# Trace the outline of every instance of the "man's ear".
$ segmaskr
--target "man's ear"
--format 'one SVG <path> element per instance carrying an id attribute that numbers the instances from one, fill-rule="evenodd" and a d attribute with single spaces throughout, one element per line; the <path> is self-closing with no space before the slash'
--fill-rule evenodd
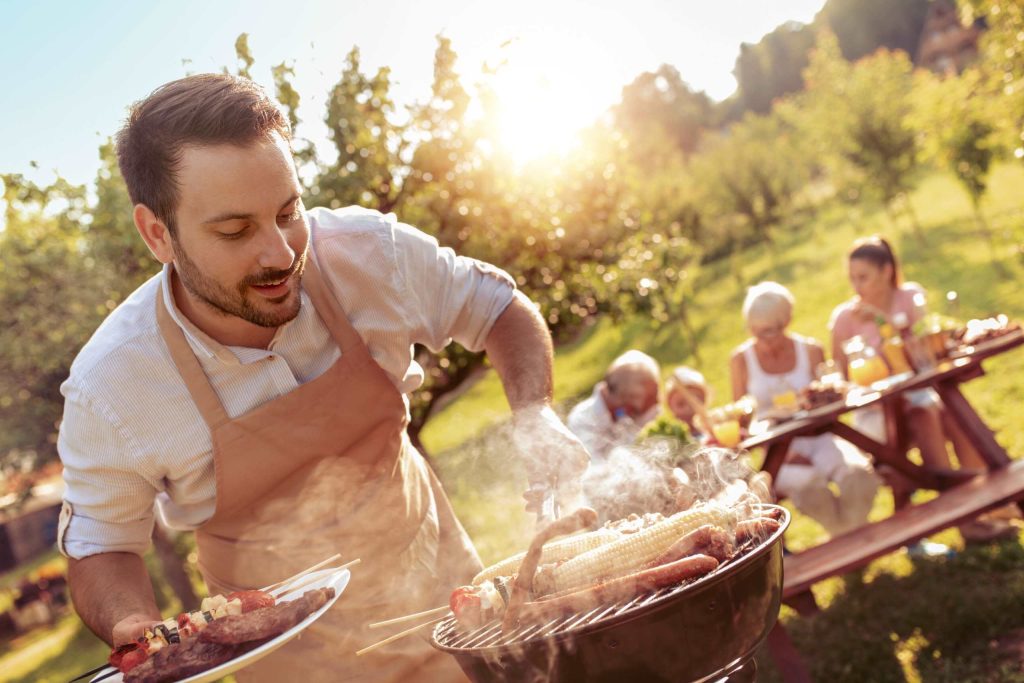
<path id="1" fill-rule="evenodd" d="M 138 232 L 156 258 L 162 263 L 171 263 L 173 259 L 173 252 L 170 233 L 164 222 L 160 220 L 150 208 L 141 203 L 134 206 L 133 217 Z"/>

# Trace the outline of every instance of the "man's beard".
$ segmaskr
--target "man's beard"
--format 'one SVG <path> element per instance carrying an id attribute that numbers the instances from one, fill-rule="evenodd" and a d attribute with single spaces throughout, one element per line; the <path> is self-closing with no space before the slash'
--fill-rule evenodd
<path id="1" fill-rule="evenodd" d="M 250 276 L 238 283 L 236 291 L 230 290 L 203 273 L 179 245 L 173 244 L 175 268 L 182 283 L 188 292 L 224 315 L 238 317 L 261 327 L 272 328 L 280 326 L 292 320 L 298 315 L 301 304 L 301 297 L 299 288 L 308 250 L 304 250 L 287 270 L 266 270 L 257 275 Z M 280 281 L 287 276 L 293 276 L 290 292 L 285 296 L 293 298 L 281 310 L 262 311 L 249 300 L 250 286 Z M 268 299 L 267 303 L 270 307 L 276 305 Z"/>

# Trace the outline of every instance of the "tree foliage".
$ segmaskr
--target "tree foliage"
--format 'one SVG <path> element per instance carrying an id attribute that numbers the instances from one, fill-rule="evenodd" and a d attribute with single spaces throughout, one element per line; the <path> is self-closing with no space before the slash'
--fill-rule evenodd
<path id="1" fill-rule="evenodd" d="M 803 87 L 803 72 L 808 62 L 808 55 L 814 43 L 814 31 L 812 27 L 796 22 L 786 22 L 766 35 L 756 44 L 741 44 L 733 73 L 737 82 L 737 91 L 744 110 L 761 114 L 769 112 L 774 102 L 785 95 L 800 91 Z"/>
<path id="2" fill-rule="evenodd" d="M 965 0 L 965 21 L 984 21 L 988 29 L 982 34 L 980 45 L 982 56 L 978 68 L 985 78 L 985 101 L 994 115 L 994 123 L 998 128 L 1003 143 L 1011 148 L 1016 158 L 1024 160 L 1024 39 L 1024 6 L 1018 2 L 1002 0 Z"/>
<path id="3" fill-rule="evenodd" d="M 816 18 L 819 28 L 826 28 L 836 35 L 843 56 L 849 60 L 857 60 L 882 48 L 892 51 L 902 51 L 911 56 L 915 54 L 931 0 L 828 0 Z"/>
<path id="4" fill-rule="evenodd" d="M 875 0 L 829 0 L 814 26 L 831 25 L 808 54 L 810 28 L 786 24 L 742 52 L 737 62 L 742 114 L 723 125 L 723 110 L 687 85 L 681 73 L 666 64 L 624 86 L 620 103 L 588 130 L 572 153 L 515 164 L 488 121 L 498 103 L 486 68 L 472 90 L 466 85 L 451 41 L 438 36 L 431 90 L 402 111 L 395 105 L 389 68 L 365 72 L 357 46 L 348 52 L 323 110 L 333 149 L 319 152 L 303 136 L 294 67 L 287 61 L 269 68 L 273 91 L 289 119 L 309 206 L 360 205 L 391 213 L 435 236 L 441 244 L 506 269 L 537 306 L 558 342 L 571 339 L 597 316 L 645 315 L 653 325 L 676 325 L 694 354 L 696 334 L 689 324 L 690 309 L 700 302 L 697 280 L 703 265 L 754 241 L 772 242 L 809 199 L 808 184 L 835 187 L 846 197 L 871 197 L 895 206 L 912 186 L 921 162 L 953 171 L 978 207 L 991 163 L 1005 149 L 1024 149 L 1024 60 L 1016 37 L 1024 28 L 1019 6 L 994 0 L 971 0 L 971 8 L 990 17 L 979 65 L 955 80 L 913 74 L 905 53 L 874 49 L 880 44 L 907 49 L 921 5 L 915 0 L 885 4 L 894 27 L 868 28 L 867 7 L 882 12 Z M 91 192 L 60 180 L 40 186 L 17 174 L 3 175 L 6 229 L 0 231 L 0 304 L 14 323 L 0 328 L 0 465 L 51 459 L 61 407 L 59 388 L 77 351 L 107 313 L 159 267 L 137 235 L 111 143 L 100 146 L 98 174 Z M 486 362 L 455 344 L 438 355 L 416 350 L 428 380 L 412 401 L 412 434 Z M 256 63 L 244 34 L 236 41 L 237 73 L 250 76 Z M 843 56 L 869 54 L 853 64 Z"/>
<path id="5" fill-rule="evenodd" d="M 912 211 L 906 196 L 913 184 L 918 152 L 915 133 L 907 124 L 911 108 L 912 66 L 906 54 L 882 49 L 852 64 L 842 57 L 836 36 L 824 30 L 819 37 L 805 74 L 806 88 L 789 111 L 835 179 L 869 191 L 891 208 L 897 199 L 907 211 Z"/>

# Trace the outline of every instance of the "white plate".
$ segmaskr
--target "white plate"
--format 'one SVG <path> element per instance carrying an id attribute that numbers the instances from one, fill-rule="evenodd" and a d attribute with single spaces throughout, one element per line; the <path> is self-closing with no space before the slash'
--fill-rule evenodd
<path id="1" fill-rule="evenodd" d="M 296 599 L 309 590 L 326 587 L 334 587 L 335 595 L 327 603 L 290 629 L 256 648 L 206 671 L 178 682 L 180 683 L 205 683 L 217 680 L 240 669 L 252 664 L 285 644 L 297 636 L 331 607 L 340 596 L 349 582 L 350 572 L 346 569 L 324 569 L 302 577 L 293 583 L 294 588 L 286 588 L 284 593 L 278 593 L 278 602 L 288 602 Z M 123 683 L 123 674 L 119 673 L 104 679 L 102 683 Z M 105 676 L 114 670 L 111 666 L 99 673 L 93 680 Z"/>

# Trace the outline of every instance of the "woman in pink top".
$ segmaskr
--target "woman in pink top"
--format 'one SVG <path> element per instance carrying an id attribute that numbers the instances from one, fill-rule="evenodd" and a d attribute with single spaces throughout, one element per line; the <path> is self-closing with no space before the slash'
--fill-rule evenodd
<path id="1" fill-rule="evenodd" d="M 845 341 L 856 335 L 862 336 L 865 342 L 880 351 L 882 339 L 875 319 L 883 317 L 890 321 L 901 312 L 913 324 L 923 315 L 923 289 L 916 283 L 901 283 L 897 260 L 888 242 L 879 236 L 857 240 L 848 256 L 848 274 L 856 296 L 834 309 L 830 323 L 833 357 L 845 373 L 847 359 L 842 348 Z M 910 433 L 920 450 L 925 466 L 946 469 L 951 467 L 946 447 L 946 436 L 952 441 L 962 468 L 984 469 L 984 463 L 977 451 L 952 419 L 946 417 L 939 397 L 931 389 L 907 393 L 907 416 Z M 879 409 L 868 409 L 855 413 L 855 425 L 880 442 L 885 440 L 884 420 Z"/>

